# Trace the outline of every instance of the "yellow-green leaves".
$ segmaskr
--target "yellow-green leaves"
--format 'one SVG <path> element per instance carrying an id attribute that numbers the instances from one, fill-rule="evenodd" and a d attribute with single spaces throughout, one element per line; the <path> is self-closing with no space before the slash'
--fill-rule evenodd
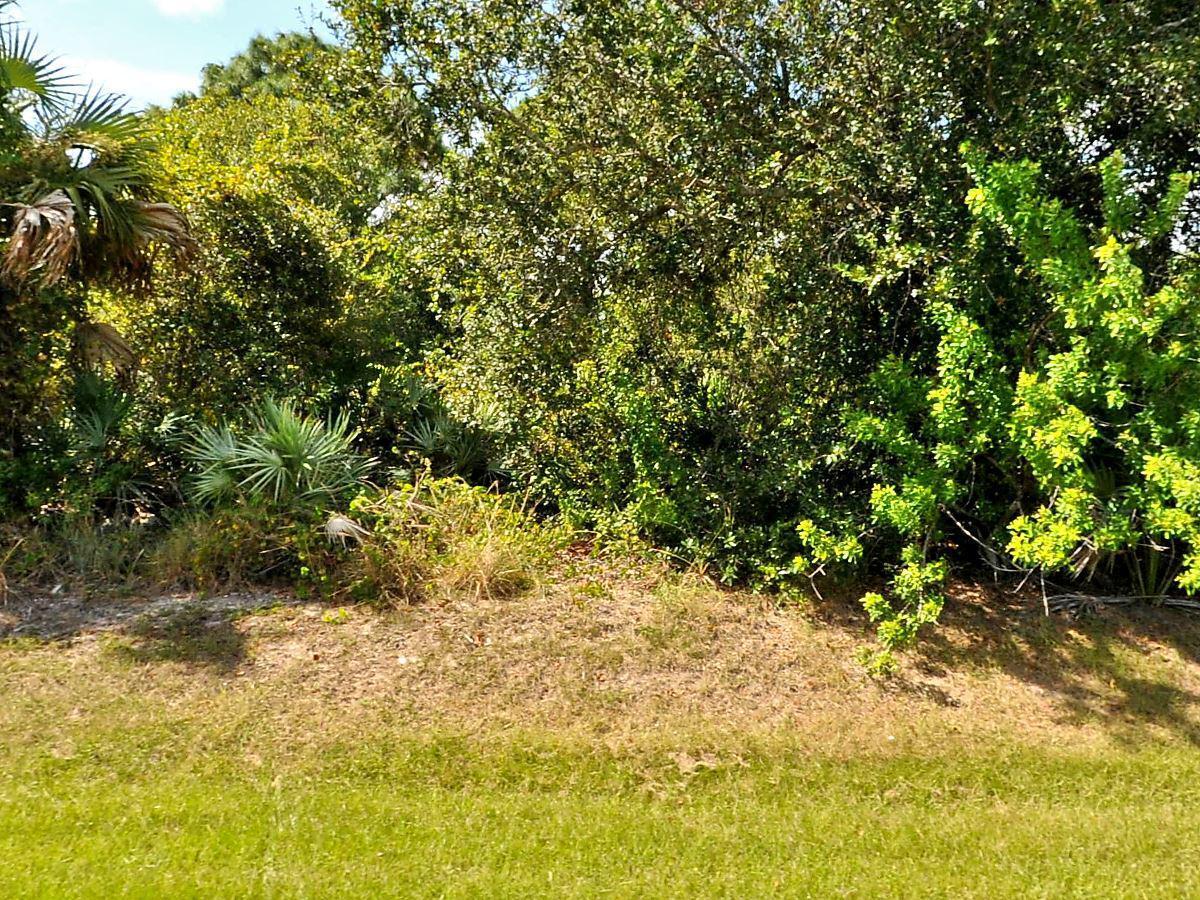
<path id="1" fill-rule="evenodd" d="M 963 277 L 971 269 L 947 267 L 924 314 L 939 336 L 931 379 L 922 381 L 910 367 L 888 362 L 880 371 L 892 409 L 848 417 L 855 437 L 886 455 L 892 476 L 874 485 L 870 503 L 875 524 L 910 541 L 887 595 L 870 594 L 863 601 L 886 653 L 909 641 L 940 609 L 936 586 L 947 570 L 926 558 L 943 543 L 945 523 L 964 530 L 963 519 L 992 530 L 970 538 L 989 547 L 993 561 L 1006 552 L 1009 567 L 1090 578 L 1105 560 L 1128 557 L 1140 592 L 1168 589 L 1171 575 L 1178 574 L 1177 588 L 1200 589 L 1200 560 L 1192 550 L 1179 574 L 1172 563 L 1200 542 L 1200 299 L 1187 257 L 1158 262 L 1155 288 L 1148 285 L 1148 243 L 1172 230 L 1189 179 L 1172 178 L 1161 201 L 1148 213 L 1139 193 L 1130 186 L 1127 162 L 1117 154 L 1100 165 L 1103 223 L 1091 236 L 1076 212 L 1042 191 L 1040 167 L 1027 162 L 988 164 L 969 147 L 964 154 L 976 183 L 966 200 L 978 223 L 976 247 L 998 238 L 1022 257 L 1010 289 L 1028 291 L 1030 332 L 1019 344 L 1003 331 L 1004 307 L 984 301 L 990 316 L 976 317 L 966 309 L 980 287 Z M 1009 479 L 980 484 L 980 472 Z"/>

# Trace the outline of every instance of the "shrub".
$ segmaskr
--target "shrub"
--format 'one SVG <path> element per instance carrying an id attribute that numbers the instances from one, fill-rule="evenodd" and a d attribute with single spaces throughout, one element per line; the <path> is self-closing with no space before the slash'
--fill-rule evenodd
<path id="1" fill-rule="evenodd" d="M 226 416 L 265 393 L 308 398 L 315 403 L 342 408 L 361 400 L 370 384 L 373 366 L 409 362 L 429 335 L 428 318 L 416 286 L 396 264 L 403 238 L 369 217 L 385 196 L 382 182 L 398 173 L 382 158 L 372 126 L 342 104 L 312 91 L 303 98 L 261 93 L 239 99 L 223 94 L 201 97 L 150 117 L 148 124 L 154 138 L 153 159 L 166 195 L 188 216 L 200 247 L 185 272 L 156 267 L 151 295 L 139 299 L 120 292 L 94 292 L 89 300 L 92 315 L 119 328 L 139 355 L 139 377 L 166 406 L 184 408 L 208 420 Z"/>
<path id="2" fill-rule="evenodd" d="M 158 585 L 207 590 L 257 583 L 292 584 L 299 591 L 341 601 L 404 604 L 427 601 L 499 599 L 532 589 L 570 535 L 562 526 L 538 521 L 516 498 L 473 487 L 461 479 L 427 476 L 383 492 L 368 487 L 346 506 L 346 514 L 325 514 L 310 507 L 290 508 L 252 502 L 177 513 L 150 554 L 144 572 L 147 579 Z"/>
<path id="3" fill-rule="evenodd" d="M 291 402 L 266 401 L 251 415 L 249 428 L 239 436 L 226 426 L 198 428 L 187 454 L 201 467 L 193 486 L 195 496 L 203 502 L 221 503 L 268 504 L 280 507 L 309 507 L 334 506 L 361 486 L 375 462 L 356 454 L 352 448 L 358 431 L 351 430 L 346 413 L 325 421 L 299 412 Z"/>
<path id="4" fill-rule="evenodd" d="M 504 470 L 546 502 L 594 527 L 640 534 L 704 562 L 726 579 L 785 577 L 806 546 L 797 526 L 810 519 L 843 536 L 858 534 L 877 472 L 875 450 L 847 440 L 839 410 L 858 401 L 881 356 L 895 353 L 921 378 L 935 371 L 939 332 L 927 313 L 944 263 L 965 258 L 973 220 L 961 201 L 971 180 L 956 147 L 968 138 L 993 158 L 1038 157 L 1049 190 L 1091 212 L 1100 193 L 1090 154 L 1121 145 L 1148 190 L 1160 190 L 1170 169 L 1195 160 L 1200 72 L 1194 57 L 1200 19 L 1172 17 L 1168 28 L 1155 4 L 1098 4 L 1093 1 L 965 3 L 919 0 L 791 5 L 771 2 L 613 3 L 335 0 L 357 48 L 383 70 L 419 84 L 449 148 L 427 191 L 396 208 L 411 249 L 406 274 L 424 284 L 445 335 L 428 361 L 452 412 L 466 422 L 489 417 Z M 973 311 L 994 335 L 1013 336 L 1034 327 L 1007 248 L 992 241 L 970 270 L 996 301 Z"/>
<path id="5" fill-rule="evenodd" d="M 159 586 L 208 591 L 234 588 L 242 585 L 272 583 L 286 585 L 301 577 L 306 550 L 314 547 L 323 552 L 315 523 L 310 519 L 294 519 L 258 503 L 210 510 L 189 510 L 175 514 L 167 529 L 150 552 L 145 569 L 146 579 Z"/>
<path id="6" fill-rule="evenodd" d="M 365 442 L 388 462 L 408 472 L 416 472 L 428 468 L 443 476 L 457 475 L 470 480 L 496 480 L 500 473 L 491 465 L 494 452 L 489 419 L 469 424 L 455 417 L 445 403 L 436 387 L 424 374 L 423 366 L 415 365 L 379 366 L 363 403 L 357 407 Z"/>
<path id="7" fill-rule="evenodd" d="M 989 163 L 968 148 L 968 159 L 976 184 L 967 201 L 977 223 L 970 247 L 977 260 L 945 270 L 926 313 L 939 338 L 935 368 L 925 376 L 894 358 L 877 375 L 878 401 L 848 418 L 851 432 L 877 455 L 880 479 L 870 496 L 874 523 L 906 544 L 889 599 L 873 593 L 864 600 L 886 651 L 910 643 L 921 626 L 936 621 L 943 602 L 939 587 L 949 570 L 941 555 L 956 537 L 981 550 L 993 567 L 1011 573 L 1040 572 L 1052 582 L 1101 578 L 1114 588 L 1158 600 L 1169 590 L 1200 591 L 1200 377 L 1200 273 L 1179 224 L 1192 180 L 1177 175 L 1152 203 L 1130 181 L 1123 157 L 1114 154 L 1099 166 L 1103 190 L 1100 219 L 1091 229 L 1082 215 L 1046 193 L 1039 166 L 1030 162 Z M 1015 252 L 1004 293 L 1008 310 L 997 311 L 992 292 L 999 269 L 980 273 L 979 265 L 997 245 Z M 1008 316 L 1023 318 L 1026 327 L 1014 330 Z"/>
<path id="8" fill-rule="evenodd" d="M 75 516 L 39 523 L 26 521 L 8 526 L 0 536 L 0 584 L 11 592 L 60 586 L 87 594 L 99 591 L 123 591 L 142 584 L 146 559 L 159 533 L 151 525 L 125 519 L 101 519 L 90 516 Z"/>

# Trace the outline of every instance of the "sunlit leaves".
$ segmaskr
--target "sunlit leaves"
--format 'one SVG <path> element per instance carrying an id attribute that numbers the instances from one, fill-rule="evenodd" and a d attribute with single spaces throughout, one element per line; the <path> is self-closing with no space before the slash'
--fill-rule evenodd
<path id="1" fill-rule="evenodd" d="M 1200 356 L 1200 301 L 1187 256 L 1173 260 L 1175 275 L 1151 290 L 1142 263 L 1148 243 L 1172 228 L 1161 216 L 1180 213 L 1179 192 L 1189 179 L 1172 178 L 1159 204 L 1149 207 L 1130 186 L 1124 160 L 1118 154 L 1100 163 L 1103 218 L 1091 237 L 1077 213 L 1043 191 L 1040 167 L 1027 162 L 987 164 L 969 147 L 966 156 L 977 183 L 966 199 L 984 234 L 995 230 L 1017 247 L 1045 307 L 1034 335 L 1044 347 L 1028 343 L 1021 359 L 1007 359 L 994 348 L 1002 345 L 989 322 L 973 320 L 947 302 L 933 302 L 925 313 L 940 335 L 934 379 L 921 393 L 912 377 L 890 380 L 924 401 L 920 413 L 850 417 L 856 435 L 892 455 L 899 467 L 893 480 L 875 485 L 871 500 L 876 522 L 908 538 L 924 537 L 928 549 L 944 516 L 962 527 L 950 510 L 986 521 L 997 514 L 972 503 L 967 493 L 980 463 L 1007 468 L 1013 485 L 1031 477 L 1037 490 L 1011 493 L 1010 520 L 991 519 L 994 534 L 1007 533 L 1005 551 L 1016 566 L 1090 579 L 1105 559 L 1125 554 L 1143 591 L 1167 588 L 1163 579 L 1144 577 L 1142 559 L 1153 556 L 1145 571 L 1158 571 L 1158 556 L 1200 544 L 1200 458 L 1195 437 L 1200 418 L 1200 387 L 1195 368 Z M 863 600 L 886 650 L 912 638 L 926 611 L 922 562 L 915 556 L 898 568 L 890 599 L 871 594 Z M 1192 561 L 1183 570 L 1178 586 L 1191 591 L 1199 582 Z"/>

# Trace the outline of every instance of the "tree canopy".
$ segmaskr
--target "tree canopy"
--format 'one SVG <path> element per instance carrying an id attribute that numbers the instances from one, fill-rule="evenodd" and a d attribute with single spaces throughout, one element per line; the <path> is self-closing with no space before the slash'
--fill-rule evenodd
<path id="1" fill-rule="evenodd" d="M 260 94 L 279 97 L 297 94 L 300 80 L 317 76 L 329 57 L 338 52 L 333 46 L 313 33 L 286 32 L 270 37 L 259 35 L 253 38 L 246 50 L 224 63 L 211 63 L 202 70 L 201 94 L 240 99 Z"/>

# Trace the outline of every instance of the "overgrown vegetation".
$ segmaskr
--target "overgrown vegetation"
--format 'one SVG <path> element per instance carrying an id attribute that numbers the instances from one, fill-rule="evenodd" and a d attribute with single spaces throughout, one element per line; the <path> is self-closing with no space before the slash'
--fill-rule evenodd
<path id="1" fill-rule="evenodd" d="M 1079 608 L 1106 598 L 1180 603 L 1200 587 L 1200 558 L 1197 207 L 1191 174 L 1200 167 L 1200 20 L 1187 2 L 829 0 L 562 0 L 336 0 L 332 42 L 298 34 L 256 39 L 242 57 L 207 68 L 201 93 L 137 116 L 112 98 L 84 95 L 8 21 L 0 47 L 0 198 L 5 202 L 0 493 L 27 572 L 50 570 L 82 540 L 130 547 L 136 561 L 103 564 L 191 585 L 270 576 L 365 600 L 500 596 L 525 588 L 570 527 L 608 541 L 645 540 L 724 581 L 788 591 L 885 577 L 890 585 L 863 598 L 881 640 L 868 662 L 879 671 L 943 612 L 945 579 L 956 569 L 1040 585 L 1047 607 Z"/>

